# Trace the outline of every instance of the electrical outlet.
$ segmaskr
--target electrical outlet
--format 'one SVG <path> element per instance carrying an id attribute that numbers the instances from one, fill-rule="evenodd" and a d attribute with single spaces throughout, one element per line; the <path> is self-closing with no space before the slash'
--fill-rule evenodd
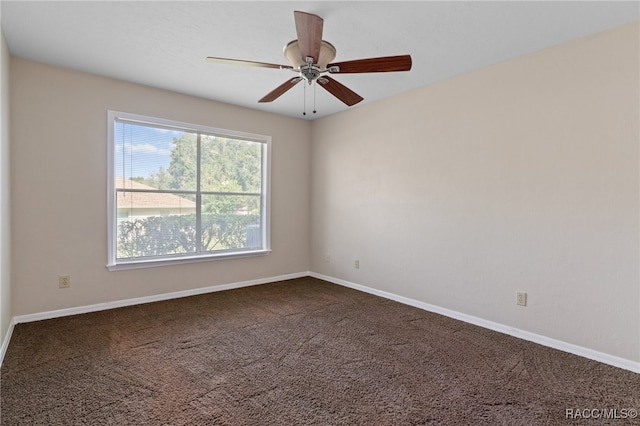
<path id="1" fill-rule="evenodd" d="M 528 305 L 527 304 L 527 293 L 523 292 L 517 292 L 517 305 L 524 306 Z"/>
<path id="2" fill-rule="evenodd" d="M 356 259 L 354 263 L 354 267 L 355 269 L 359 269 L 360 265 L 359 262 L 360 261 Z"/>
<path id="3" fill-rule="evenodd" d="M 70 275 L 60 275 L 59 278 L 59 288 L 69 288 L 71 284 L 70 279 Z"/>

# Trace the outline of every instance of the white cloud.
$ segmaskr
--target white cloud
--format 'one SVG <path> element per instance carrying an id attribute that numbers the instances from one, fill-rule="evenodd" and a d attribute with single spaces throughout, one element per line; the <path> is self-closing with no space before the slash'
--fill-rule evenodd
<path id="1" fill-rule="evenodd" d="M 126 143 L 123 145 L 118 144 L 116 147 L 116 152 L 121 152 L 123 148 L 127 154 L 132 153 L 153 154 L 165 156 L 171 156 L 171 150 L 167 149 L 160 148 L 152 144 L 146 143 L 133 145 L 129 143 Z"/>
<path id="2" fill-rule="evenodd" d="M 173 137 L 179 138 L 180 137 L 184 135 L 186 133 L 183 131 L 173 130 L 161 128 L 153 128 L 154 131 L 163 134 L 169 134 Z"/>

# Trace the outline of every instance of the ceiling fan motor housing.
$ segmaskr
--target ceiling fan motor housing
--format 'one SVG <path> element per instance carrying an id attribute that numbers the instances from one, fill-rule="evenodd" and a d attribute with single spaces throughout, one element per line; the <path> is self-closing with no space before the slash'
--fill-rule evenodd
<path id="1" fill-rule="evenodd" d="M 307 81 L 310 84 L 317 79 L 321 75 L 321 71 L 319 67 L 313 65 L 309 65 L 301 68 L 300 71 L 301 74 Z"/>

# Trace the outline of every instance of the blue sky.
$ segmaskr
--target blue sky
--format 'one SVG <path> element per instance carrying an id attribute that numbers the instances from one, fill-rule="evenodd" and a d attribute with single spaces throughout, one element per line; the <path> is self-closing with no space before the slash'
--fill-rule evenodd
<path id="1" fill-rule="evenodd" d="M 135 124 L 118 122 L 115 127 L 115 164 L 116 176 L 123 176 L 127 178 L 143 176 L 147 177 L 152 173 L 157 172 L 160 166 L 167 170 L 170 164 L 173 139 L 181 137 L 185 132 L 172 130 L 155 128 Z"/>

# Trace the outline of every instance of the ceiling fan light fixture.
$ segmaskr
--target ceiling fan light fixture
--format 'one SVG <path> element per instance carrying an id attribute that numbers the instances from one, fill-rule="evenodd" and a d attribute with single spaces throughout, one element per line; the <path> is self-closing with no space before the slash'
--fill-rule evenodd
<path id="1" fill-rule="evenodd" d="M 301 53 L 298 40 L 293 40 L 286 45 L 283 50 L 285 58 L 289 61 L 294 68 L 298 68 L 306 66 L 307 64 Z M 327 65 L 336 57 L 336 49 L 332 44 L 326 41 L 322 40 L 321 44 L 319 57 L 315 65 L 322 70 L 325 70 Z"/>
<path id="2" fill-rule="evenodd" d="M 334 60 L 336 56 L 336 49 L 332 44 L 328 42 L 323 40 L 321 46 L 318 62 L 318 66 L 323 70 L 325 70 L 328 64 Z"/>
<path id="3" fill-rule="evenodd" d="M 293 40 L 284 47 L 283 52 L 285 57 L 295 69 L 305 65 L 306 63 L 302 57 L 298 43 L 298 40 Z"/>

